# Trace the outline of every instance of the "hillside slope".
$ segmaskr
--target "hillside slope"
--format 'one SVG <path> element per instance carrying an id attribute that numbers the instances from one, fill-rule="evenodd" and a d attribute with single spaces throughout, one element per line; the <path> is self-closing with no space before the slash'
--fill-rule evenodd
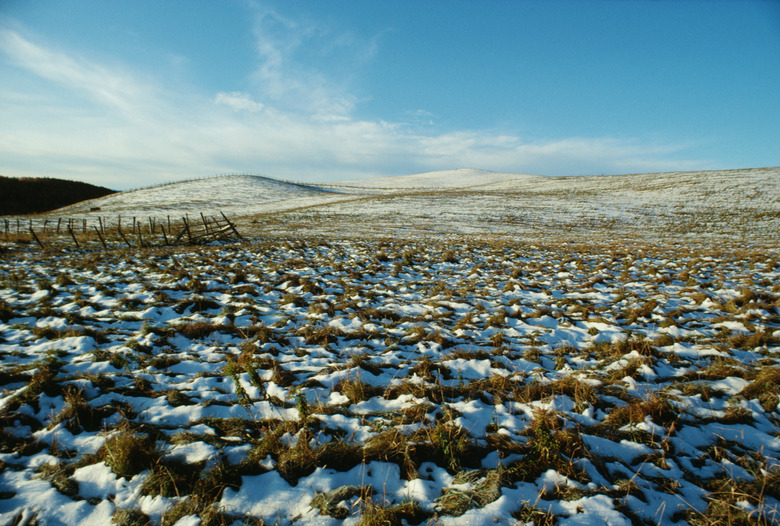
<path id="1" fill-rule="evenodd" d="M 494 172 L 474 169 L 458 169 L 454 170 L 437 171 L 401 176 L 345 181 L 320 186 L 331 188 L 358 189 L 389 190 L 464 188 L 472 188 L 486 185 L 499 184 L 527 183 L 532 184 L 539 183 L 547 179 L 543 176 L 522 174 Z"/>
<path id="2" fill-rule="evenodd" d="M 775 243 L 780 236 L 780 168 L 612 176 L 550 177 L 503 174 L 491 183 L 475 186 L 472 172 L 453 178 L 453 172 L 426 174 L 415 180 L 415 176 L 401 177 L 392 185 L 381 181 L 384 189 L 370 196 L 275 215 L 263 230 L 273 229 L 281 234 L 297 231 L 315 232 L 321 235 L 374 235 L 389 236 L 467 234 L 511 236 L 530 240 L 550 237 L 584 241 L 598 239 L 606 241 L 617 238 L 658 240 L 715 242 L 722 240 Z M 437 181 L 447 186 L 410 188 L 410 183 L 422 181 L 429 183 Z"/>
<path id="3" fill-rule="evenodd" d="M 99 215 L 110 221 L 113 216 L 163 217 L 202 212 L 213 215 L 223 212 L 239 222 L 242 232 L 252 235 L 382 236 L 479 235 L 502 236 L 531 240 L 543 238 L 608 241 L 616 238 L 715 243 L 726 240 L 737 242 L 776 243 L 780 235 L 780 168 L 599 176 L 552 177 L 471 170 L 452 170 L 386 178 L 317 185 L 299 185 L 258 176 L 236 175 L 181 182 L 117 194 L 54 211 L 51 215 L 85 217 Z"/>
<path id="4" fill-rule="evenodd" d="M 780 204 L 780 167 L 736 170 L 692 172 L 676 172 L 604 176 L 562 177 L 534 179 L 512 178 L 491 184 L 484 188 L 499 191 L 536 193 L 541 194 L 609 196 L 617 200 L 640 201 L 644 204 L 661 204 L 722 206 L 729 207 L 742 204 L 761 207 L 778 208 Z"/>
<path id="5" fill-rule="evenodd" d="M 294 199 L 331 196 L 334 192 L 310 186 L 286 182 L 260 176 L 248 175 L 229 175 L 204 179 L 183 181 L 124 192 L 67 208 L 59 212 L 71 215 L 87 213 L 93 208 L 100 208 L 100 214 L 115 213 L 150 215 L 191 211 L 216 212 L 221 210 L 234 214 L 243 214 L 250 213 L 253 206 L 260 204 Z"/>

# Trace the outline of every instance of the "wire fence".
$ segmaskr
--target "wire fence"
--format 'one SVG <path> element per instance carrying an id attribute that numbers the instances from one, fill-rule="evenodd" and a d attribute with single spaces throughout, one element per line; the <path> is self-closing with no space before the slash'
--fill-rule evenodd
<path id="1" fill-rule="evenodd" d="M 0 224 L 6 242 L 34 243 L 44 250 L 66 244 L 73 245 L 77 248 L 95 246 L 107 249 L 124 246 L 130 248 L 137 247 L 191 245 L 204 244 L 217 241 L 238 241 L 243 239 L 235 225 L 224 213 L 220 212 L 220 217 L 207 216 L 202 213 L 197 217 L 191 217 L 187 214 L 178 218 L 138 217 L 127 217 L 117 216 L 113 218 L 98 216 L 75 218 L 4 218 Z"/>

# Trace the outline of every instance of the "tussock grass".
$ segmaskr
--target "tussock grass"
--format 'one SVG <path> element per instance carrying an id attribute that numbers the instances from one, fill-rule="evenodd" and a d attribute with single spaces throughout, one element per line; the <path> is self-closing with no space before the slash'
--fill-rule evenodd
<path id="1" fill-rule="evenodd" d="M 510 464 L 503 475 L 509 481 L 533 481 L 542 473 L 551 469 L 572 478 L 582 478 L 587 476 L 576 468 L 572 460 L 578 456 L 583 456 L 587 454 L 587 449 L 582 442 L 578 432 L 564 428 L 562 419 L 556 413 L 538 410 L 534 413 L 530 428 L 526 432 L 529 438 L 528 442 L 524 447 L 526 453 L 523 458 Z"/>
<path id="2" fill-rule="evenodd" d="M 329 492 L 319 493 L 315 495 L 311 502 L 312 507 L 318 509 L 321 514 L 342 520 L 347 518 L 352 510 L 341 503 L 357 497 L 364 502 L 368 501 L 374 493 L 372 486 L 357 486 L 348 485 L 341 486 Z"/>
<path id="3" fill-rule="evenodd" d="M 64 495 L 72 497 L 76 495 L 79 489 L 78 482 L 70 478 L 73 474 L 76 466 L 71 463 L 61 462 L 44 464 L 35 470 L 42 479 L 50 482 L 57 491 Z"/>
<path id="4" fill-rule="evenodd" d="M 354 379 L 343 379 L 335 386 L 335 390 L 339 392 L 348 398 L 353 405 L 369 399 L 374 396 L 382 394 L 382 390 L 371 385 L 361 381 L 358 377 Z"/>
<path id="5" fill-rule="evenodd" d="M 233 523 L 238 517 L 227 514 L 220 510 L 217 503 L 221 498 L 225 489 L 229 487 L 237 490 L 240 486 L 240 477 L 236 471 L 225 464 L 221 463 L 200 475 L 189 495 L 172 506 L 162 516 L 162 525 L 172 525 L 186 515 L 197 515 L 203 525 L 228 525 Z M 263 524 L 254 519 L 254 524 Z"/>
<path id="6" fill-rule="evenodd" d="M 117 508 L 112 518 L 112 524 L 119 526 L 147 526 L 151 524 L 151 520 L 149 516 L 137 509 Z"/>
<path id="7" fill-rule="evenodd" d="M 607 416 L 603 423 L 607 426 L 621 427 L 627 424 L 636 424 L 644 422 L 645 418 L 649 416 L 655 424 L 668 428 L 674 425 L 679 417 L 679 413 L 675 407 L 670 403 L 668 399 L 662 396 L 651 396 L 645 400 L 641 400 L 629 403 L 628 405 L 615 407 Z"/>
<path id="8" fill-rule="evenodd" d="M 741 526 L 755 525 L 762 526 L 769 526 L 776 523 L 779 518 L 777 509 L 773 509 L 767 505 L 766 498 L 770 497 L 776 500 L 780 500 L 780 470 L 776 465 L 772 470 L 763 469 L 757 472 L 751 481 L 726 477 L 720 477 L 710 480 L 707 485 L 709 491 L 707 508 L 703 513 L 693 510 L 686 511 L 685 516 L 689 523 L 696 526 L 715 526 L 721 524 Z M 744 503 L 749 503 L 753 509 L 745 508 Z"/>
<path id="9" fill-rule="evenodd" d="M 401 472 L 406 479 L 410 480 L 418 478 L 417 467 L 418 457 L 416 443 L 413 437 L 408 437 L 397 429 L 393 428 L 378 434 L 366 441 L 362 449 L 363 456 L 366 461 L 373 460 L 395 463 L 401 468 Z"/>
<path id="10" fill-rule="evenodd" d="M 280 475 L 291 484 L 295 485 L 300 478 L 309 475 L 318 467 L 329 467 L 341 471 L 346 471 L 354 467 L 360 462 L 362 457 L 359 447 L 340 440 L 333 441 L 316 448 L 310 446 L 311 435 L 309 429 L 303 428 L 299 435 L 294 446 L 283 450 L 279 453 L 277 461 L 277 469 Z"/>
<path id="11" fill-rule="evenodd" d="M 66 427 L 71 433 L 78 434 L 83 430 L 88 431 L 97 431 L 101 426 L 103 418 L 115 412 L 116 408 L 103 408 L 97 409 L 92 407 L 87 401 L 82 390 L 73 386 L 67 386 L 64 391 L 64 396 L 65 406 L 62 411 L 55 416 L 51 421 L 50 428 L 64 421 Z"/>
<path id="12" fill-rule="evenodd" d="M 357 526 L 401 526 L 404 524 L 419 524 L 431 515 L 421 508 L 417 502 L 402 503 L 391 506 L 376 503 L 372 500 L 368 500 L 362 512 Z"/>
<path id="13" fill-rule="evenodd" d="M 586 406 L 590 404 L 595 404 L 597 400 L 597 393 L 591 386 L 575 377 L 570 375 L 548 383 L 543 383 L 535 381 L 518 389 L 514 393 L 514 399 L 524 403 L 529 403 L 534 401 L 543 400 L 553 396 L 562 395 L 569 396 L 579 406 Z"/>
<path id="14" fill-rule="evenodd" d="M 754 399 L 758 399 L 765 411 L 769 412 L 776 411 L 780 399 L 780 366 L 763 368 L 750 383 L 741 390 L 737 395 L 749 400 Z"/>
<path id="15" fill-rule="evenodd" d="M 7 323 L 10 319 L 18 316 L 16 312 L 12 307 L 12 306 L 2 299 L 0 297 L 0 320 Z"/>
<path id="16" fill-rule="evenodd" d="M 98 451 L 97 456 L 109 466 L 114 473 L 121 477 L 130 478 L 144 470 L 151 469 L 160 462 L 161 456 L 155 441 L 151 436 L 139 434 L 124 428 L 107 439 L 105 445 Z"/>
<path id="17" fill-rule="evenodd" d="M 404 481 L 427 477 L 429 462 L 447 470 L 456 481 L 424 504 L 436 508 L 435 518 L 417 503 L 380 498 L 382 488 L 352 485 L 314 496 L 311 505 L 323 515 L 362 524 L 408 524 L 477 511 L 520 482 L 534 485 L 547 469 L 587 484 L 586 466 L 593 465 L 614 487 L 548 488 L 536 502 L 520 503 L 514 518 L 536 524 L 554 523 L 556 516 L 544 510 L 549 502 L 605 495 L 633 523 L 651 522 L 635 502 L 656 500 L 659 492 L 684 496 L 691 484 L 710 492 L 709 509 L 675 518 L 699 524 L 762 521 L 760 496 L 777 495 L 776 474 L 756 459 L 753 445 L 715 438 L 693 455 L 665 436 L 655 436 L 639 425 L 649 419 L 683 442 L 698 425 L 757 427 L 763 433 L 777 419 L 778 395 L 776 264 L 748 252 L 709 251 L 706 257 L 684 244 L 666 249 L 635 243 L 609 243 L 597 248 L 571 244 L 523 246 L 495 239 L 454 245 L 429 239 L 426 243 L 347 241 L 329 244 L 307 240 L 269 240 L 250 248 L 151 249 L 141 254 L 58 255 L 56 272 L 35 259 L 14 277 L 0 254 L 0 320 L 34 317 L 35 321 L 5 326 L 0 338 L 16 339 L 0 349 L 0 387 L 7 393 L 21 389 L 0 411 L 0 451 L 24 456 L 46 449 L 61 462 L 35 472 L 65 495 L 73 493 L 72 469 L 103 460 L 122 478 L 144 473 L 142 494 L 172 499 L 162 524 L 195 514 L 202 524 L 252 523 L 249 517 L 228 514 L 218 506 L 225 487 L 239 488 L 243 478 L 274 470 L 299 489 L 318 467 L 345 471 L 373 461 L 396 464 Z M 218 449 L 252 446 L 245 459 L 204 472 L 204 465 L 165 457 L 163 447 L 203 441 Z M 59 426 L 84 437 L 106 430 L 106 445 L 93 456 L 30 440 L 20 428 L 46 437 Z M 172 428 L 133 411 L 123 398 L 153 398 L 150 411 L 183 411 L 198 398 L 205 413 L 220 415 Z M 633 460 L 605 459 L 588 450 L 580 433 L 643 444 L 653 451 Z M 182 315 L 170 324 L 135 317 L 151 303 Z M 661 474 L 689 464 L 714 478 L 689 473 L 681 484 Z M 80 356 L 72 336 L 96 338 L 97 348 Z M 119 509 L 114 520 L 145 524 L 151 518 Z M 750 480 L 728 480 L 723 467 L 731 464 L 750 473 Z M 123 290 L 133 274 L 151 301 Z M 30 302 L 29 295 L 43 288 L 50 296 Z M 40 344 L 63 349 L 32 353 L 28 350 Z M 335 328 L 334 319 L 349 320 L 347 333 Z M 344 393 L 349 403 L 333 403 L 332 392 Z M 111 407 L 94 405 L 104 395 L 113 401 Z M 567 407 L 559 413 L 532 408 Z M 498 468 L 482 469 L 497 458 Z M 17 469 L 10 460 L 0 470 Z M 120 416 L 130 423 L 112 425 Z"/>

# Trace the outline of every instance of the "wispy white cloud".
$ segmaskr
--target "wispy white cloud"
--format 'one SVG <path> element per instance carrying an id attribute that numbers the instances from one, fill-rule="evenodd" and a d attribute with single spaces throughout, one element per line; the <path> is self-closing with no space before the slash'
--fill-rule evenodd
<path id="1" fill-rule="evenodd" d="M 337 180 L 465 167 L 502 171 L 550 174 L 611 173 L 675 169 L 685 165 L 669 158 L 683 154 L 678 147 L 606 138 L 578 138 L 539 142 L 497 132 L 469 130 L 435 134 L 435 125 L 422 128 L 395 122 L 360 120 L 352 116 L 358 97 L 320 71 L 306 70 L 294 54 L 310 37 L 333 41 L 334 35 L 272 13 L 259 15 L 256 91 L 226 91 L 207 95 L 173 90 L 161 80 L 116 64 L 101 63 L 48 46 L 18 30 L 0 25 L 0 72 L 0 112 L 4 120 L 0 132 L 0 172 L 5 175 L 69 177 L 120 188 L 136 187 L 180 178 L 239 170 L 298 180 Z M 366 43 L 349 38 L 333 45 L 360 47 Z M 428 118 L 428 113 L 419 110 L 414 116 Z"/>
<path id="2" fill-rule="evenodd" d="M 0 51 L 4 53 L 12 63 L 38 76 L 70 89 L 79 96 L 126 112 L 132 108 L 136 108 L 142 101 L 149 100 L 151 94 L 146 86 L 137 80 L 137 74 L 132 74 L 115 67 L 109 67 L 85 60 L 74 58 L 60 51 L 54 50 L 35 43 L 18 32 L 6 27 L 0 26 Z"/>
<path id="3" fill-rule="evenodd" d="M 239 111 L 257 112 L 262 110 L 264 106 L 262 103 L 257 102 L 252 99 L 251 95 L 241 92 L 233 92 L 227 93 L 223 92 L 219 92 L 214 99 L 215 103 L 229 107 Z"/>
<path id="4" fill-rule="evenodd" d="M 319 21 L 289 18 L 266 6 L 256 3 L 253 30 L 258 63 L 252 77 L 259 100 L 286 110 L 307 114 L 321 121 L 343 121 L 351 115 L 360 99 L 350 87 L 356 72 L 375 56 L 381 33 L 367 40 L 346 30 L 331 27 Z"/>

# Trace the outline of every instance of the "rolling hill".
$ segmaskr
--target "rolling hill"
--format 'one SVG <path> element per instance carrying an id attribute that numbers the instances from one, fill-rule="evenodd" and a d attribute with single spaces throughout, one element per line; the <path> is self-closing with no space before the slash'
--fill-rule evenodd
<path id="1" fill-rule="evenodd" d="M 259 176 L 237 175 L 178 182 L 115 194 L 52 212 L 51 216 L 87 217 L 98 214 L 102 216 L 175 216 L 187 213 L 226 214 L 236 219 L 246 232 L 262 235 L 308 234 L 321 236 L 496 235 L 530 240 L 549 236 L 576 240 L 617 238 L 716 242 L 722 240 L 776 243 L 780 229 L 780 167 L 739 170 L 637 174 L 606 176 L 553 177 L 462 169 L 384 178 L 311 185 L 296 184 Z"/>
<path id="2" fill-rule="evenodd" d="M 128 191 L 72 206 L 57 212 L 72 215 L 85 214 L 98 207 L 100 214 L 148 215 L 175 214 L 191 211 L 210 212 L 224 211 L 232 215 L 250 213 L 259 205 L 303 198 L 315 199 L 334 196 L 335 191 L 305 185 L 281 181 L 266 177 L 253 175 L 228 175 L 223 176 L 183 181 Z"/>

